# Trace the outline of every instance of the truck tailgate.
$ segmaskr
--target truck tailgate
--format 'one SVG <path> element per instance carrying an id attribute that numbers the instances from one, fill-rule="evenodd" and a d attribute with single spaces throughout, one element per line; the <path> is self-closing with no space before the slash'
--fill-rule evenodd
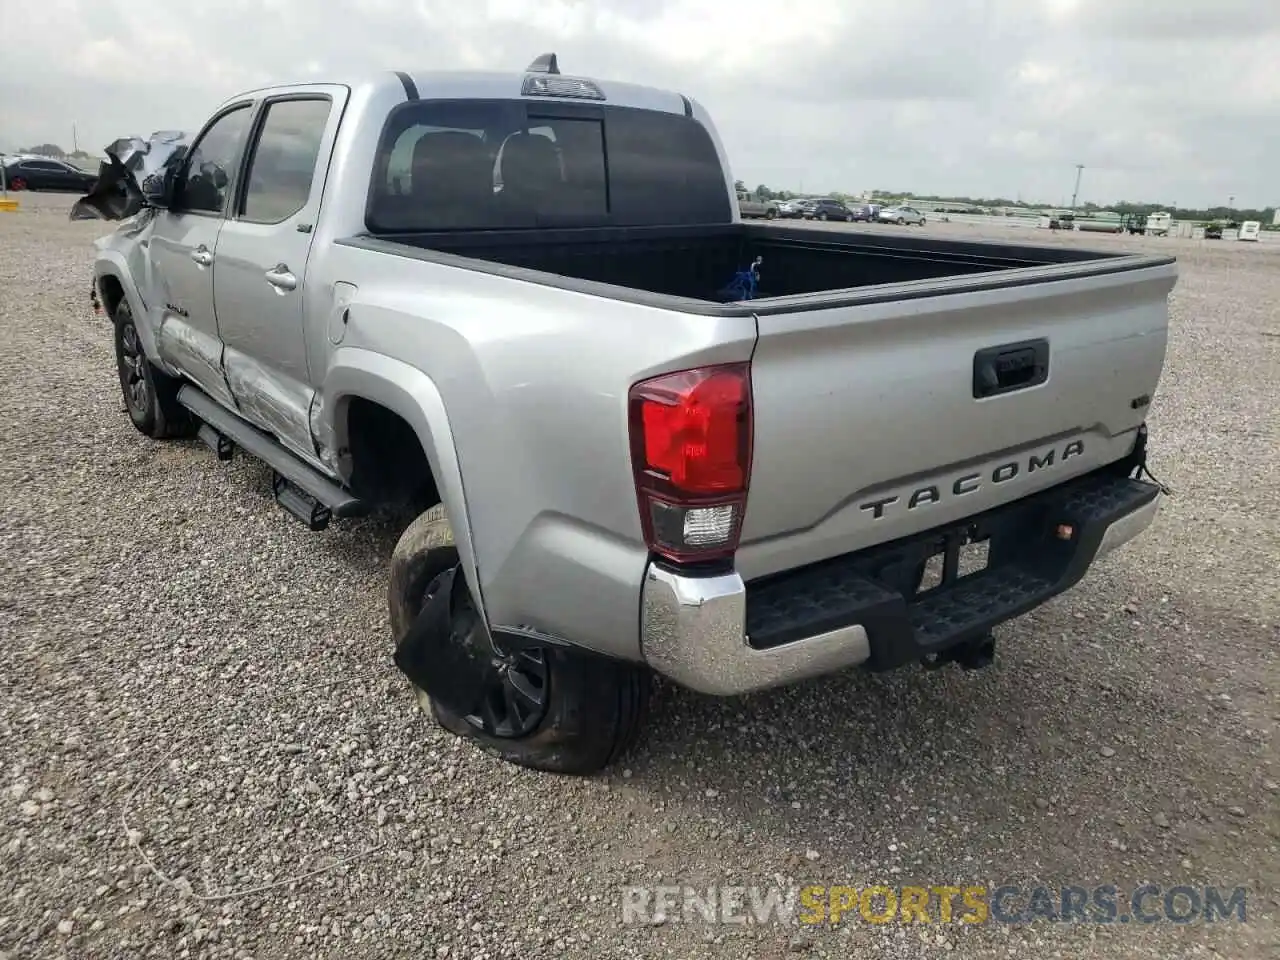
<path id="1" fill-rule="evenodd" d="M 967 278 L 864 289 L 838 307 L 812 302 L 803 310 L 762 301 L 757 314 L 759 338 L 752 360 L 754 435 L 751 478 L 737 568 L 749 580 L 919 532 L 1018 499 L 1096 468 L 1129 453 L 1159 380 L 1166 350 L 1169 294 L 1177 277 L 1173 260 L 1127 256 L 1113 260 L 1011 271 L 998 278 Z"/>

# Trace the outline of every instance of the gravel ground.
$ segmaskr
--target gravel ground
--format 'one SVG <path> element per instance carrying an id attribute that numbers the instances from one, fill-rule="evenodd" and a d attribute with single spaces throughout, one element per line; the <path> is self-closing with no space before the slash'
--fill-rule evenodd
<path id="1" fill-rule="evenodd" d="M 1153 409 L 1154 472 L 1176 492 L 1148 536 L 1102 562 L 1076 590 L 1003 629 L 993 669 L 843 676 L 729 702 L 660 688 L 648 738 L 621 768 L 593 780 L 554 779 L 504 765 L 445 735 L 419 714 L 389 660 L 382 567 L 397 531 L 387 522 L 342 523 L 313 535 L 271 504 L 267 471 L 251 463 L 220 464 L 197 443 L 154 444 L 134 432 L 122 410 L 106 325 L 87 305 L 91 242 L 104 225 L 67 222 L 68 198 L 23 195 L 20 213 L 0 214 L 0 481 L 8 492 L 0 506 L 0 957 L 840 957 L 1274 957 L 1280 954 L 1280 752 L 1280 579 L 1280 246 L 1036 234 L 1041 241 L 1177 251 L 1182 261 L 1167 372 Z M 958 924 L 797 927 L 621 923 L 621 884 L 1114 884 L 1125 891 L 1142 882 L 1248 887 L 1248 922 L 1206 925 Z M 972 236 L 979 228 L 930 224 L 927 231 Z"/>

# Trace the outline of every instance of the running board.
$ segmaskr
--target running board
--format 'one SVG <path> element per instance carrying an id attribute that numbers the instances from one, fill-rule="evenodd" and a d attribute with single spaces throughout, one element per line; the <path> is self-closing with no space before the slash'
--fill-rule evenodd
<path id="1" fill-rule="evenodd" d="M 225 462 L 230 461 L 234 454 L 234 443 L 227 437 L 215 430 L 206 423 L 202 423 L 197 432 L 198 437 L 214 452 L 219 460 Z"/>
<path id="2" fill-rule="evenodd" d="M 273 472 L 272 486 L 275 499 L 280 506 L 314 532 L 322 531 L 327 527 L 332 515 L 330 508 L 314 499 L 285 477 L 277 472 Z"/>
<path id="3" fill-rule="evenodd" d="M 275 438 L 222 407 L 193 385 L 184 383 L 177 395 L 178 401 L 203 423 L 198 435 L 222 459 L 231 459 L 233 443 L 274 470 L 273 491 L 280 505 L 312 529 L 323 529 L 330 517 L 360 517 L 368 512 L 368 504 L 344 489 L 282 446 Z"/>

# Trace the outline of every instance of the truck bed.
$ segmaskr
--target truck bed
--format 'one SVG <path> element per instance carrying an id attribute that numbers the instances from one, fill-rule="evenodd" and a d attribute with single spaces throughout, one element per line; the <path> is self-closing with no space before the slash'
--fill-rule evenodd
<path id="1" fill-rule="evenodd" d="M 963 289 L 979 289 L 1110 272 L 1153 264 L 1154 259 L 1056 246 L 945 239 L 881 228 L 830 231 L 771 224 L 728 224 L 721 226 L 686 228 L 595 228 L 566 230 L 446 232 L 353 238 L 344 242 L 404 255 L 408 245 L 422 258 L 538 282 L 700 312 L 737 312 L 747 308 L 721 292 L 737 273 L 762 256 L 761 279 L 750 311 L 793 310 L 804 305 L 825 307 L 881 299 L 904 299 Z M 610 289 L 591 289 L 597 284 L 608 284 Z"/>
<path id="2" fill-rule="evenodd" d="M 1168 295 L 1177 277 L 1174 257 L 1102 253 L 1074 248 L 932 238 L 918 231 L 805 229 L 768 224 L 733 224 L 708 228 L 551 231 L 349 238 L 339 245 L 563 290 L 566 316 L 619 315 L 611 306 L 619 302 L 650 308 L 654 344 L 642 346 L 619 330 L 617 353 L 590 374 L 599 397 L 623 398 L 636 373 L 691 365 L 675 346 L 663 364 L 664 336 L 683 344 L 688 317 L 722 319 L 721 336 L 754 334 L 750 348 L 753 430 L 750 492 L 734 567 L 748 582 L 953 523 L 1099 469 L 1131 452 L 1159 381 L 1167 342 Z M 716 302 L 716 291 L 756 254 L 763 256 L 761 298 L 743 302 Z M 437 271 L 424 272 L 422 282 L 443 288 L 448 280 Z M 597 309 L 584 296 L 604 301 Z"/>

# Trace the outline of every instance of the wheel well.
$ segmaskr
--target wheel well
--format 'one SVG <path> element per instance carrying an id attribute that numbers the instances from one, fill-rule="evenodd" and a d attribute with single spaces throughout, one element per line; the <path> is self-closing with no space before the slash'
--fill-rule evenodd
<path id="1" fill-rule="evenodd" d="M 116 309 L 125 296 L 123 287 L 118 278 L 110 275 L 104 275 L 98 279 L 98 287 L 108 319 L 114 317 Z"/>
<path id="2" fill-rule="evenodd" d="M 350 486 L 357 496 L 379 505 L 411 505 L 421 511 L 439 502 L 438 489 L 427 458 L 415 431 L 402 417 L 377 403 L 357 397 L 348 400 L 347 419 L 347 445 L 351 460 Z"/>

